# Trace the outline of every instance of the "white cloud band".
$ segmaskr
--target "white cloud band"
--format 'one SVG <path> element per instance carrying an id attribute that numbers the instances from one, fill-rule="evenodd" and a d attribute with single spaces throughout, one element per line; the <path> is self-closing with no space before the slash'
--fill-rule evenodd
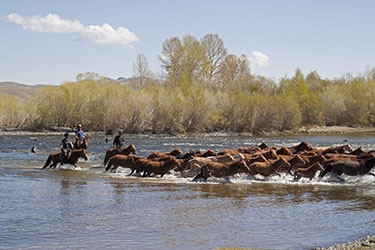
<path id="1" fill-rule="evenodd" d="M 249 58 L 251 65 L 260 67 L 264 67 L 270 65 L 271 63 L 271 61 L 268 56 L 258 51 L 253 51 L 250 56 Z"/>
<path id="2" fill-rule="evenodd" d="M 76 20 L 62 19 L 56 14 L 49 14 L 44 17 L 38 16 L 40 15 L 29 17 L 23 17 L 16 13 L 12 13 L 5 18 L 9 22 L 22 25 L 23 29 L 29 31 L 49 33 L 77 33 L 78 35 L 76 40 L 100 44 L 118 44 L 124 46 L 131 47 L 131 43 L 135 42 L 139 40 L 137 36 L 126 28 L 122 27 L 115 29 L 110 25 L 106 23 L 101 26 L 94 25 L 84 26 L 80 21 Z"/>

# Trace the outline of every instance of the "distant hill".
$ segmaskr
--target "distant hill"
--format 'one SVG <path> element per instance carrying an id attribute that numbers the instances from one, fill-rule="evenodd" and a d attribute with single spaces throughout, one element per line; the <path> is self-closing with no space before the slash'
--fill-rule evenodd
<path id="1" fill-rule="evenodd" d="M 0 82 L 0 92 L 1 94 L 5 94 L 19 98 L 21 100 L 25 100 L 34 94 L 35 90 L 41 86 L 42 85 L 27 85 L 14 82 Z"/>

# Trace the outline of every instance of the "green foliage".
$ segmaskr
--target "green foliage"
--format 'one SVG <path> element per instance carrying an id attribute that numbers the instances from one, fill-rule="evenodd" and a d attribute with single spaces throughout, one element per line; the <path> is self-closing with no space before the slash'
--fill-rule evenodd
<path id="1" fill-rule="evenodd" d="M 48 129 L 52 127 L 73 127 L 78 123 L 83 124 L 86 131 L 102 131 L 113 133 L 122 128 L 126 133 L 171 133 L 226 131 L 249 132 L 294 131 L 302 126 L 327 125 L 375 126 L 375 69 L 366 71 L 363 76 L 355 77 L 348 74 L 341 78 L 331 80 L 321 79 L 317 72 L 311 72 L 305 77 L 300 69 L 296 69 L 294 77 L 285 77 L 278 82 L 264 77 L 250 74 L 250 64 L 246 56 L 228 55 L 221 39 L 216 35 L 206 35 L 203 39 L 199 40 L 191 36 L 186 36 L 181 40 L 176 37 L 166 40 L 163 44 L 161 62 L 166 75 L 164 80 L 150 78 L 146 58 L 139 57 L 138 70 L 140 81 L 134 89 L 131 84 L 122 84 L 94 73 L 79 74 L 76 82 L 65 83 L 58 86 L 45 86 L 38 88 L 33 96 L 24 102 L 5 94 L 0 94 L 0 126 L 38 130 Z"/>
<path id="2" fill-rule="evenodd" d="M 0 94 L 0 125 L 6 127 L 22 127 L 24 124 L 25 120 L 24 118 L 26 106 L 20 101 L 15 97 L 6 95 L 4 94 Z"/>

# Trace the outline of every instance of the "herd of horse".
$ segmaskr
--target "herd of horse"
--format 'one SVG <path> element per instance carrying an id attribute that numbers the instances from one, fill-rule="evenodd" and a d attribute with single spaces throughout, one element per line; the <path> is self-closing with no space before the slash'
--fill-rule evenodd
<path id="1" fill-rule="evenodd" d="M 192 181 L 206 180 L 210 177 L 223 178 L 228 179 L 238 174 L 244 174 L 253 179 L 257 174 L 266 177 L 286 173 L 293 176 L 294 182 L 306 177 L 311 180 L 316 177 L 318 172 L 320 178 L 328 174 L 333 175 L 342 180 L 341 174 L 352 176 L 369 174 L 375 176 L 371 171 L 375 164 L 375 151 L 365 151 L 360 147 L 354 150 L 347 144 L 325 148 L 314 147 L 303 141 L 297 145 L 288 147 L 284 146 L 270 146 L 263 142 L 258 146 L 246 148 L 228 149 L 217 151 L 210 149 L 203 151 L 191 151 L 184 153 L 180 148 L 176 148 L 169 152 L 154 152 L 146 157 L 137 156 L 137 151 L 135 145 L 123 146 L 119 149 L 111 148 L 107 150 L 103 163 L 105 172 L 115 173 L 119 167 L 130 169 L 129 175 L 161 177 L 167 174 L 173 173 L 186 178 L 192 178 Z M 87 143 L 85 148 L 75 149 L 71 151 L 70 157 L 66 163 L 75 165 L 80 157 L 87 159 Z M 59 152 L 49 156 L 43 168 L 49 166 L 55 168 L 60 161 Z"/>

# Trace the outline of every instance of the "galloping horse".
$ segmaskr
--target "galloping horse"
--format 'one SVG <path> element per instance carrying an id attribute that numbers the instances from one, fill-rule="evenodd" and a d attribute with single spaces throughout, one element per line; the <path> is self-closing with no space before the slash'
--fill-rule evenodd
<path id="1" fill-rule="evenodd" d="M 323 173 L 321 171 L 320 177 L 326 176 L 325 175 L 330 172 L 333 173 L 337 175 L 345 174 L 351 176 L 362 175 L 369 174 L 375 176 L 375 174 L 371 173 L 370 174 L 371 169 L 375 166 L 375 157 L 372 157 L 374 158 L 363 160 L 342 160 L 330 162 L 325 164 Z"/>
<path id="2" fill-rule="evenodd" d="M 294 181 L 298 181 L 302 177 L 309 178 L 311 181 L 315 176 L 317 171 L 319 171 L 321 172 L 325 170 L 319 162 L 317 162 L 312 165 L 306 168 L 298 168 L 294 173 Z"/>
<path id="3" fill-rule="evenodd" d="M 135 154 L 137 154 L 136 148 L 134 144 L 131 144 L 127 147 L 121 146 L 119 152 L 114 147 L 110 147 L 106 152 L 106 154 L 103 162 L 104 164 L 104 166 L 106 166 L 110 158 L 115 155 L 118 154 L 128 155 L 132 153 Z"/>
<path id="4" fill-rule="evenodd" d="M 238 173 L 244 172 L 247 173 L 249 172 L 249 168 L 243 158 L 237 161 L 220 163 L 218 162 L 212 162 L 208 163 L 201 167 L 200 173 L 193 178 L 192 181 L 196 181 L 202 178 L 207 181 L 207 178 L 211 176 L 219 178 L 223 177 L 228 181 L 230 181 L 228 176 L 232 176 Z"/>
<path id="5" fill-rule="evenodd" d="M 70 151 L 70 155 L 68 159 L 62 162 L 63 163 L 70 164 L 76 167 L 76 165 L 75 165 L 80 157 L 84 158 L 87 162 L 88 158 L 87 155 L 87 151 L 84 149 L 75 149 Z M 42 168 L 43 169 L 47 167 L 48 166 L 51 168 L 56 168 L 57 164 L 61 162 L 61 153 L 52 153 L 54 154 L 50 154 L 45 164 Z"/>

